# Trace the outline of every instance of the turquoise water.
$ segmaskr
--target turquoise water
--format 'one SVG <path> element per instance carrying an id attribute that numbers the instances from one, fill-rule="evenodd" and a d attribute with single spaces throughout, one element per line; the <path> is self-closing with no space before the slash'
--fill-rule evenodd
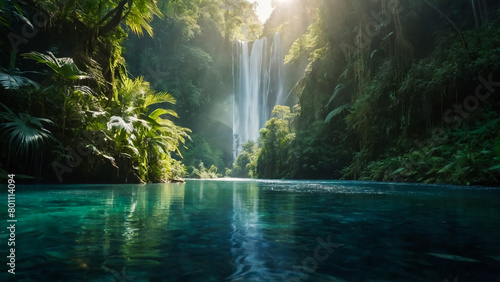
<path id="1" fill-rule="evenodd" d="M 16 191 L 16 275 L 7 273 L 7 206 L 1 214 L 5 227 L 1 227 L 0 238 L 4 260 L 0 280 L 13 279 L 23 281 L 440 281 L 500 281 L 500 188 L 490 188 L 328 181 L 211 181 L 190 180 L 185 184 L 17 186 Z"/>

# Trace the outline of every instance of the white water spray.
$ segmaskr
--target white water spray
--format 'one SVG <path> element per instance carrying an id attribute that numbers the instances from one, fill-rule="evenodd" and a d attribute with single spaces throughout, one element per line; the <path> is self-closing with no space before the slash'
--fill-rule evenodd
<path id="1" fill-rule="evenodd" d="M 286 98 L 283 94 L 283 64 L 284 58 L 280 38 L 280 34 L 276 34 L 273 39 L 270 46 L 268 37 L 252 42 L 245 42 L 239 41 L 234 44 L 233 57 L 233 78 L 234 82 L 233 117 L 233 160 L 235 160 L 237 155 L 241 152 L 241 147 L 244 142 L 251 141 L 256 141 L 259 137 L 259 130 L 264 127 L 266 122 L 271 117 L 271 113 L 275 105 L 284 105 Z"/>

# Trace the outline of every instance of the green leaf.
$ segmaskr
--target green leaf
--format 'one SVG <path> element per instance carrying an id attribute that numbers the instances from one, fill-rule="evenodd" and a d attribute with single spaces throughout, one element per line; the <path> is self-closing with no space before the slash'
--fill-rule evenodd
<path id="1" fill-rule="evenodd" d="M 351 104 L 350 103 L 339 107 L 329 113 L 329 114 L 325 119 L 324 123 L 330 123 L 331 119 L 334 117 L 351 108 Z"/>
<path id="2" fill-rule="evenodd" d="M 444 167 L 437 172 L 438 174 L 445 173 L 451 169 L 455 164 L 455 162 L 453 162 L 449 164 Z"/>
<path id="3" fill-rule="evenodd" d="M 17 12 L 14 12 L 14 15 L 22 22 L 26 25 L 30 27 L 31 30 L 35 29 L 34 28 L 32 24 L 26 17 L 21 14 Z"/>
<path id="4" fill-rule="evenodd" d="M 24 113 L 15 114 L 14 112 L 4 105 L 0 103 L 0 104 L 7 112 L 0 112 L 0 120 L 2 120 L 2 124 L 0 124 L 0 130 L 2 131 L 1 138 L 6 138 L 10 148 L 15 149 L 15 155 L 26 156 L 31 152 L 35 152 L 41 150 L 46 141 L 53 140 L 55 139 L 50 131 L 46 129 L 42 123 L 52 124 L 53 122 L 48 119 L 34 117 Z"/>
<path id="5" fill-rule="evenodd" d="M 397 174 L 401 172 L 406 168 L 402 167 L 392 172 L 393 176 L 395 174 Z"/>
<path id="6" fill-rule="evenodd" d="M 330 98 L 326 106 L 327 108 L 333 100 L 337 97 L 341 90 L 345 88 L 343 84 L 338 84 L 335 89 L 334 92 Z"/>
<path id="7" fill-rule="evenodd" d="M 500 164 L 498 165 L 496 165 L 489 168 L 489 170 L 493 171 L 494 170 L 499 170 L 500 168 Z"/>
<path id="8" fill-rule="evenodd" d="M 91 96 L 97 96 L 97 92 L 96 94 L 90 87 L 86 86 L 74 86 L 74 89 L 79 92 L 86 95 Z"/>
<path id="9" fill-rule="evenodd" d="M 25 58 L 34 60 L 38 62 L 46 65 L 51 68 L 54 72 L 64 79 L 75 80 L 89 78 L 86 73 L 81 71 L 74 62 L 72 58 L 65 57 L 61 58 L 55 57 L 51 52 L 47 52 L 48 55 L 33 51 L 29 53 L 21 55 Z"/>
<path id="10" fill-rule="evenodd" d="M 11 74 L 4 73 L 0 73 L 0 83 L 4 88 L 5 89 L 17 90 L 25 86 L 31 85 L 38 89 L 39 89 L 39 85 L 33 81 L 25 77 Z"/>
<path id="11" fill-rule="evenodd" d="M 122 117 L 116 116 L 112 116 L 107 124 L 108 130 L 112 130 L 110 129 L 114 127 L 117 128 L 119 130 L 123 130 L 130 134 L 131 133 L 133 132 L 134 128 L 132 122 L 127 123 Z"/>
<path id="12" fill-rule="evenodd" d="M 160 103 L 164 103 L 166 102 L 171 104 L 175 104 L 176 102 L 175 98 L 170 94 L 166 93 L 149 94 L 149 92 L 145 99 L 144 106 L 147 107 L 151 105 Z"/>
<path id="13" fill-rule="evenodd" d="M 177 113 L 174 111 L 170 109 L 162 109 L 160 108 L 155 110 L 148 116 L 156 121 L 161 115 L 170 115 L 176 117 L 178 117 Z"/>

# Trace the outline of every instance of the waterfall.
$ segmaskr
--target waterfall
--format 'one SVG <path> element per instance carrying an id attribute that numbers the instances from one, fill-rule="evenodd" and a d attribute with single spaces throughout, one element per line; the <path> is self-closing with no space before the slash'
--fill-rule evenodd
<path id="1" fill-rule="evenodd" d="M 266 122 L 270 117 L 274 106 L 286 103 L 283 91 L 283 64 L 284 58 L 280 38 L 280 34 L 275 34 L 272 41 L 266 38 L 251 42 L 237 41 L 233 47 L 233 79 L 234 83 L 233 88 L 234 92 L 233 105 L 233 160 L 235 160 L 237 155 L 241 152 L 241 147 L 244 142 L 251 141 L 257 141 L 259 134 L 259 130 L 264 127 Z"/>

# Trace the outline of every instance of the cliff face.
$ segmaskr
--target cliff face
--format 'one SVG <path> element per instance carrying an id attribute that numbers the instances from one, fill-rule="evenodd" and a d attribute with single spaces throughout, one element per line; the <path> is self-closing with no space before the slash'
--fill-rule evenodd
<path id="1" fill-rule="evenodd" d="M 443 1 L 437 3 L 401 1 L 340 1 L 318 4 L 316 16 L 305 33 L 297 37 L 285 59 L 288 69 L 294 69 L 307 59 L 309 64 L 292 92 L 299 99 L 300 113 L 289 129 L 296 134 L 289 150 L 293 178 L 339 178 L 372 180 L 497 185 L 499 157 L 499 120 L 497 88 L 500 75 L 498 62 L 500 41 L 498 10 L 500 6 L 494 1 Z M 272 170 L 277 164 L 267 163 L 267 167 L 257 170 Z"/>

